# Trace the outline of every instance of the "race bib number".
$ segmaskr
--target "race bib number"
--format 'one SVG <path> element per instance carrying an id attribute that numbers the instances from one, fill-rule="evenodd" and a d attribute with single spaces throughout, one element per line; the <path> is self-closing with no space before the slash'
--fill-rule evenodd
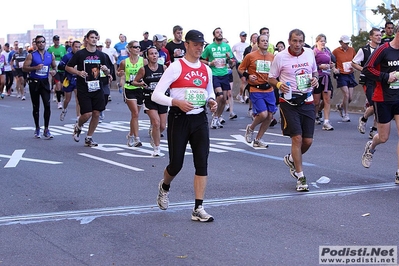
<path id="1" fill-rule="evenodd" d="M 206 91 L 202 89 L 186 89 L 185 94 L 185 99 L 194 105 L 194 108 L 198 108 L 204 106 L 205 106 L 206 102 L 207 94 L 206 96 Z"/>
<path id="2" fill-rule="evenodd" d="M 35 71 L 35 74 L 39 76 L 46 76 L 48 72 L 48 66 L 43 65 L 41 69 Z"/>
<path id="3" fill-rule="evenodd" d="M 256 62 L 256 72 L 259 73 L 269 73 L 270 69 L 271 63 L 270 61 L 258 60 Z"/>
<path id="4" fill-rule="evenodd" d="M 153 89 L 154 91 L 156 87 L 158 83 L 158 82 L 151 82 L 149 83 L 147 88 L 153 91 Z"/>
<path id="5" fill-rule="evenodd" d="M 307 92 L 311 90 L 311 84 L 312 74 L 302 74 L 296 76 L 297 89 L 302 92 Z"/>
<path id="6" fill-rule="evenodd" d="M 100 81 L 98 80 L 94 80 L 96 81 L 88 81 L 87 83 L 88 87 L 88 91 L 91 92 L 97 91 L 97 90 L 101 89 L 100 85 Z"/>
<path id="7" fill-rule="evenodd" d="M 343 62 L 343 66 L 344 72 L 351 72 L 353 68 L 352 67 L 351 62 Z"/>
<path id="8" fill-rule="evenodd" d="M 390 89 L 399 89 L 399 81 L 394 82 L 390 83 Z"/>
<path id="9" fill-rule="evenodd" d="M 55 61 L 57 68 L 58 66 L 60 62 L 61 61 Z"/>
<path id="10" fill-rule="evenodd" d="M 20 68 L 22 68 L 24 63 L 24 61 L 20 62 L 18 62 L 19 69 Z"/>
<path id="11" fill-rule="evenodd" d="M 164 65 L 165 63 L 165 58 L 163 57 L 159 57 L 157 63 L 161 65 Z"/>
<path id="12" fill-rule="evenodd" d="M 121 50 L 120 55 L 123 56 L 128 56 L 127 51 L 124 49 L 125 50 Z"/>
<path id="13" fill-rule="evenodd" d="M 224 58 L 216 58 L 214 61 L 215 67 L 218 68 L 225 68 L 226 66 L 226 59 Z"/>
<path id="14" fill-rule="evenodd" d="M 129 76 L 129 80 L 130 82 L 134 81 L 136 75 L 130 74 Z"/>

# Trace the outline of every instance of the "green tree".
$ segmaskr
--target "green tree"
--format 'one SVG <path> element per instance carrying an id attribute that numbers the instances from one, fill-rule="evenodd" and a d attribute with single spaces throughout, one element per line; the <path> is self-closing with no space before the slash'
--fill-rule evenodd
<path id="1" fill-rule="evenodd" d="M 356 36 L 352 35 L 351 37 L 352 47 L 356 50 L 354 51 L 358 51 L 359 48 L 365 46 L 367 43 L 369 39 L 369 32 L 360 30 L 358 35 Z"/>
<path id="2" fill-rule="evenodd" d="M 381 15 L 385 21 L 390 21 L 394 23 L 399 20 L 399 9 L 393 4 L 390 5 L 390 9 L 386 7 L 385 3 L 381 3 L 381 5 L 378 5 L 376 9 L 371 10 L 374 15 Z M 360 30 L 358 35 L 356 36 L 352 35 L 351 38 L 352 46 L 356 51 L 361 47 L 367 44 L 367 42 L 369 39 L 369 32 Z"/>
<path id="3" fill-rule="evenodd" d="M 376 9 L 372 9 L 373 14 L 376 15 L 378 14 L 382 16 L 385 21 L 391 21 L 395 23 L 399 18 L 399 11 L 397 7 L 393 4 L 390 5 L 390 9 L 386 7 L 384 3 L 380 4 L 382 5 L 378 5 Z"/>

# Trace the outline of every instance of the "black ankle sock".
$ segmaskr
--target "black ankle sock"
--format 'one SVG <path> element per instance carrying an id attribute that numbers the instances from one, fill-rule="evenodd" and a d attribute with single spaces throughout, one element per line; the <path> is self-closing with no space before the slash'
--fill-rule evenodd
<path id="1" fill-rule="evenodd" d="M 377 131 L 377 128 L 376 127 L 372 127 L 371 130 L 372 131 Z"/>
<path id="2" fill-rule="evenodd" d="M 361 119 L 363 122 L 367 122 L 367 120 L 363 115 Z"/>
<path id="3" fill-rule="evenodd" d="M 197 209 L 199 206 L 203 204 L 203 200 L 201 199 L 195 199 L 195 205 L 194 209 Z"/>
<path id="4" fill-rule="evenodd" d="M 170 183 L 169 185 L 166 185 L 164 182 L 162 185 L 163 190 L 168 191 L 169 191 L 170 187 Z"/>

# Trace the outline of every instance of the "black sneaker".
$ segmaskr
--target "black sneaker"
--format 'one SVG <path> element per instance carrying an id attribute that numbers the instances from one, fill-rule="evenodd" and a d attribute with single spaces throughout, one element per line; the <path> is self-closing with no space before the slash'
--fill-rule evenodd
<path id="1" fill-rule="evenodd" d="M 86 136 L 85 141 L 85 146 L 88 147 L 93 147 L 98 146 L 98 143 L 94 142 L 92 138 L 87 138 Z"/>
<path id="2" fill-rule="evenodd" d="M 399 175 L 396 171 L 395 178 L 395 184 L 398 184 L 399 186 Z"/>

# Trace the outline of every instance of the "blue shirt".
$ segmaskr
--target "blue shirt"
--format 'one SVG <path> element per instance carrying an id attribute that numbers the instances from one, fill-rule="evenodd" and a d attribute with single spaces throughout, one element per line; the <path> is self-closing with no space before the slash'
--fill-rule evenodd
<path id="1" fill-rule="evenodd" d="M 123 43 L 120 42 L 116 44 L 115 45 L 114 47 L 118 54 L 117 63 L 119 65 L 121 61 L 127 58 L 128 57 L 127 50 L 126 45 L 127 47 L 127 42 L 123 42 Z"/>

